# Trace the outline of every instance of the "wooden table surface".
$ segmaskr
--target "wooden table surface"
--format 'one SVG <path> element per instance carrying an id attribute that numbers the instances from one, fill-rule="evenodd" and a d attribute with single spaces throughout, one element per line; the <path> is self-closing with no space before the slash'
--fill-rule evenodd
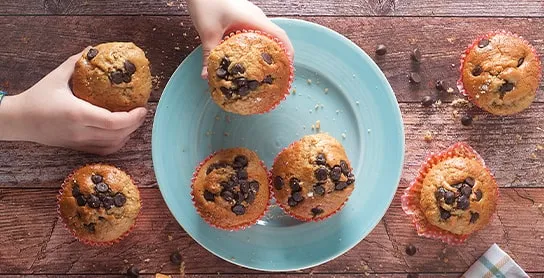
<path id="1" fill-rule="evenodd" d="M 153 91 L 147 120 L 122 150 L 112 156 L 102 157 L 29 143 L 0 142 L 0 274 L 14 277 L 26 275 L 108 277 L 121 276 L 132 263 L 150 276 L 158 272 L 180 276 L 180 268 L 169 262 L 169 255 L 176 250 L 182 252 L 186 277 L 204 277 L 219 274 L 223 277 L 298 277 L 312 275 L 318 277 L 376 276 L 383 277 L 406 277 L 407 273 L 419 273 L 419 277 L 457 277 L 495 242 L 508 253 L 533 277 L 544 277 L 544 166 L 544 120 L 544 93 L 541 85 L 536 100 L 528 110 L 515 116 L 496 117 L 475 109 L 458 109 L 461 114 L 468 113 L 476 117 L 472 126 L 463 127 L 450 104 L 459 97 L 458 93 L 437 92 L 433 85 L 436 80 L 444 80 L 447 87 L 455 88 L 460 54 L 475 37 L 489 31 L 503 29 L 515 32 L 527 38 L 540 53 L 544 53 L 544 3 L 539 0 L 255 0 L 268 15 L 303 19 L 324 25 L 345 35 L 372 56 L 388 78 L 397 96 L 404 121 L 406 137 L 405 165 L 397 193 L 386 215 L 369 235 L 353 249 L 335 260 L 314 268 L 286 274 L 269 274 L 238 267 L 215 257 L 190 238 L 171 215 L 161 196 L 155 179 L 151 157 L 151 129 L 156 104 L 167 81 L 180 62 L 200 43 L 191 24 L 184 1 L 152 0 L 1 0 L 0 5 L 0 89 L 15 94 L 24 91 L 71 55 L 90 45 L 106 41 L 133 41 L 146 50 L 158 81 Z M 416 174 L 420 164 L 431 151 L 439 151 L 457 141 L 466 141 L 479 152 L 495 174 L 500 187 L 500 203 L 491 224 L 460 246 L 447 246 L 439 241 L 419 238 L 400 206 L 400 195 Z M 78 166 L 98 161 L 112 163 L 128 171 L 139 184 L 145 204 L 137 226 L 128 238 L 110 248 L 92 248 L 78 243 L 64 228 L 56 213 L 56 195 L 63 178 Z M 439 98 L 443 104 L 435 108 L 423 108 L 419 102 L 426 94 Z M 423 62 L 416 69 L 410 60 L 410 51 L 416 47 L 423 53 Z M 418 69 L 423 82 L 417 87 L 408 83 L 407 73 Z M 374 50 L 377 44 L 386 44 L 388 53 L 382 57 L 375 57 Z M 415 256 L 406 255 L 405 246 L 414 244 L 418 250 Z M 425 142 L 423 138 L 427 130 L 433 133 L 433 141 Z"/>

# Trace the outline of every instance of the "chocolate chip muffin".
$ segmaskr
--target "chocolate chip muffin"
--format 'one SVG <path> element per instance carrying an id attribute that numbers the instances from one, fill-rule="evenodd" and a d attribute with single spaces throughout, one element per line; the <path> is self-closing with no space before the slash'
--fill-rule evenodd
<path id="1" fill-rule="evenodd" d="M 493 114 L 500 115 L 508 115 L 518 113 L 529 107 L 535 98 L 540 78 L 540 59 L 531 45 L 520 37 L 510 33 L 500 32 L 489 34 L 475 41 L 466 51 L 462 58 L 461 65 L 461 75 L 458 85 L 463 93 L 467 95 L 479 107 Z"/>
<path id="2" fill-rule="evenodd" d="M 192 190 L 193 202 L 198 212 L 205 221 L 215 227 L 227 230 L 238 230 L 252 225 L 265 214 L 269 204 L 270 194 L 267 170 L 263 165 L 257 154 L 245 148 L 232 148 L 217 152 L 200 164 L 196 171 L 193 179 Z"/>
<path id="3" fill-rule="evenodd" d="M 280 42 L 266 35 L 256 32 L 243 32 L 232 35 L 210 52 L 208 60 L 208 77 L 212 98 L 218 105 L 226 111 L 243 115 L 264 113 L 270 111 L 284 99 L 289 90 L 292 77 L 292 63 Z"/>
<path id="4" fill-rule="evenodd" d="M 80 241 L 94 245 L 102 245 L 111 244 L 121 239 L 131 230 L 139 213 L 141 205 L 139 192 L 137 187 L 126 173 L 113 166 L 101 164 L 92 164 L 78 169 L 65 179 L 58 197 L 59 213 L 67 227 Z"/>
<path id="5" fill-rule="evenodd" d="M 114 42 L 101 44 L 86 50 L 76 64 L 74 72 L 72 76 L 72 88 L 74 95 L 93 104 L 107 109 L 113 112 L 124 111 L 129 111 L 137 107 L 145 106 L 149 98 L 151 91 L 151 79 L 150 66 L 144 52 L 133 43 Z"/>
<path id="6" fill-rule="evenodd" d="M 326 133 L 305 136 L 282 151 L 276 158 L 271 172 L 273 192 L 277 203 L 289 214 L 302 221 L 319 220 L 325 219 L 341 209 L 354 189 L 355 178 L 343 146 L 334 138 Z"/>

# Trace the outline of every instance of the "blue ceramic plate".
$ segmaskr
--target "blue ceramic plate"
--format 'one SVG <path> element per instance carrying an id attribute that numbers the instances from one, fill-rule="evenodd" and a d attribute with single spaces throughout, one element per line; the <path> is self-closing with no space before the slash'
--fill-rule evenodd
<path id="1" fill-rule="evenodd" d="M 356 45 L 341 35 L 322 26 L 300 20 L 276 19 L 275 22 L 285 29 L 291 39 L 296 51 L 295 65 L 296 75 L 293 85 L 294 92 L 276 109 L 268 114 L 255 116 L 239 116 L 224 112 L 211 100 L 206 82 L 200 79 L 201 61 L 201 48 L 197 49 L 186 58 L 170 79 L 159 102 L 154 121 L 152 136 L 152 153 L 155 172 L 162 195 L 173 215 L 189 235 L 210 252 L 234 264 L 258 270 L 275 271 L 297 270 L 322 264 L 344 253 L 361 241 L 375 226 L 384 215 L 395 193 L 400 177 L 404 153 L 404 138 L 402 121 L 396 98 L 384 75 L 370 58 Z M 342 142 L 352 163 L 357 180 L 355 189 L 343 210 L 327 220 L 317 223 L 303 223 L 284 215 L 279 207 L 273 207 L 266 216 L 253 227 L 237 232 L 227 232 L 210 227 L 198 215 L 191 201 L 190 192 L 191 177 L 197 164 L 214 151 L 225 148 L 242 146 L 255 150 L 269 168 L 276 154 L 291 143 L 304 135 L 316 132 L 311 126 L 320 120 L 320 131 L 327 132 Z"/>

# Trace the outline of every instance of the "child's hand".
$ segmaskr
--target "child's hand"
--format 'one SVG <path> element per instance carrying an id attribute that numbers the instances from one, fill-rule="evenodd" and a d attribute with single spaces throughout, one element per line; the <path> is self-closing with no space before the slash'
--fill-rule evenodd
<path id="1" fill-rule="evenodd" d="M 220 43 L 225 32 L 243 28 L 260 30 L 270 34 L 276 37 L 282 41 L 289 52 L 290 59 L 293 59 L 294 51 L 293 47 L 285 31 L 275 24 L 270 21 L 262 11 L 262 10 L 247 0 L 188 0 L 189 10 L 194 24 L 200 36 L 203 47 L 203 67 L 201 75 L 205 80 L 207 77 L 207 59 L 211 50 Z"/>
<path id="2" fill-rule="evenodd" d="M 66 147 L 87 152 L 103 155 L 115 152 L 125 145 L 131 133 L 137 129 L 143 122 L 147 111 L 143 108 L 136 108 L 129 112 L 117 112 L 113 113 L 105 109 L 93 105 L 74 96 L 69 87 L 69 81 L 74 69 L 75 63 L 82 54 L 78 54 L 71 57 L 32 87 L 23 93 L 12 97 L 6 97 L 1 105 L 0 110 L 6 109 L 12 120 L 10 134 L 4 134 L 2 139 L 31 141 L 48 145 Z"/>

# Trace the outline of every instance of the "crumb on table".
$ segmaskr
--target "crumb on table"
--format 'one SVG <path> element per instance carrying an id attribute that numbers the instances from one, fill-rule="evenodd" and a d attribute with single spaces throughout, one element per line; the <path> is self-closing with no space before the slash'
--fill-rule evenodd
<path id="1" fill-rule="evenodd" d="M 426 131 L 424 135 L 424 140 L 427 142 L 431 142 L 433 140 L 433 136 L 431 132 L 432 131 Z"/>

